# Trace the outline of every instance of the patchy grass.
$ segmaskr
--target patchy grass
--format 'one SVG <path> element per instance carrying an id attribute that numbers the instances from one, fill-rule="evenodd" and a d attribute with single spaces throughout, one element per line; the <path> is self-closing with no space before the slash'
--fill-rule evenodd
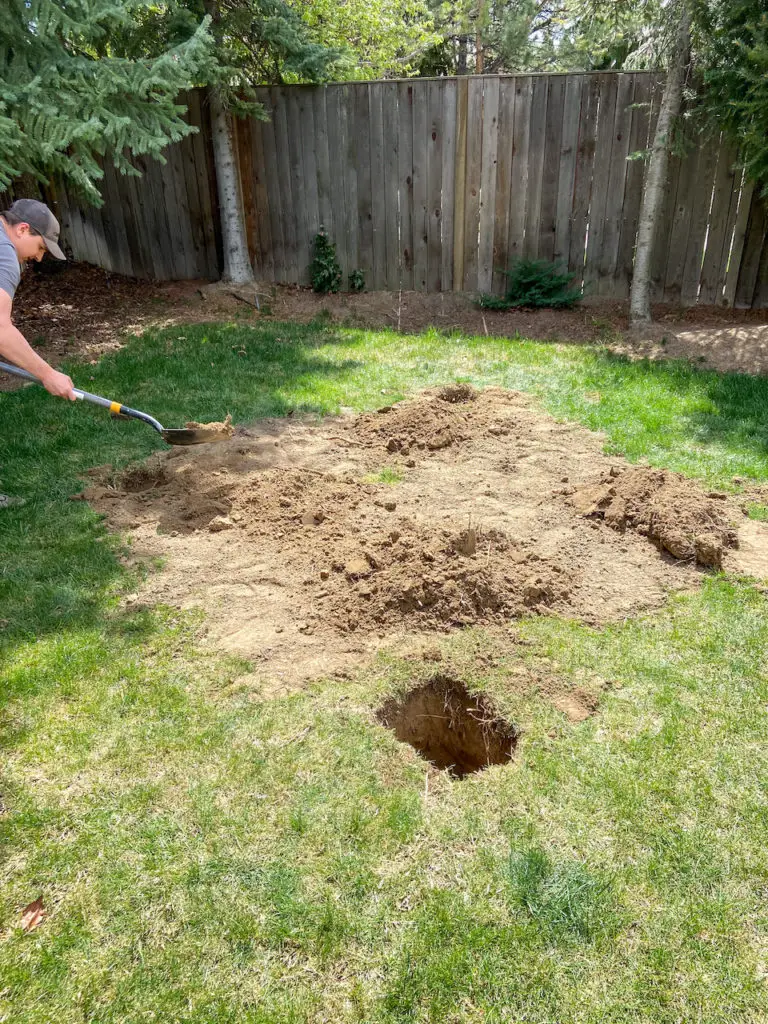
<path id="1" fill-rule="evenodd" d="M 366 483 L 381 483 L 393 485 L 400 483 L 403 479 L 403 473 L 398 467 L 386 466 L 377 472 L 369 474 L 363 478 Z"/>
<path id="2" fill-rule="evenodd" d="M 760 503 L 750 503 L 748 506 L 748 517 L 753 520 L 763 522 L 768 522 L 768 506 Z"/>
<path id="3" fill-rule="evenodd" d="M 472 691 L 485 690 L 522 732 L 514 762 L 456 781 L 433 771 L 374 720 L 385 698 L 429 677 L 434 666 L 383 655 L 346 683 L 321 679 L 301 693 L 268 701 L 241 678 L 248 666 L 208 650 L 199 620 L 163 609 L 123 609 L 116 598 L 130 584 L 116 542 L 84 503 L 68 501 L 82 469 L 97 463 L 125 464 L 159 446 L 152 432 L 28 390 L 0 398 L 2 489 L 27 497 L 27 506 L 0 512 L 0 741 L 3 750 L 0 783 L 0 1020 L 21 1024 L 154 1021 L 210 1024 L 514 1022 L 757 1021 L 765 1016 L 768 951 L 765 779 L 768 768 L 768 619 L 765 595 L 744 583 L 712 577 L 698 594 L 676 598 L 660 613 L 599 631 L 551 618 L 526 622 L 505 645 L 477 629 L 438 639 L 441 672 L 454 671 Z M 266 415 L 372 408 L 419 388 L 459 380 L 529 389 L 554 412 L 604 430 L 610 448 L 726 485 L 732 475 L 768 479 L 766 381 L 705 373 L 682 365 L 626 363 L 598 351 L 486 339 L 410 338 L 310 325 L 195 328 L 148 335 L 76 379 L 82 385 L 148 410 L 172 426 L 231 413 L 240 422 Z M 574 726 L 535 689 L 514 685 L 521 672 L 552 675 L 602 696 L 597 716 Z M 22 908 L 41 895 L 49 916 L 29 935 L 19 929 Z"/>

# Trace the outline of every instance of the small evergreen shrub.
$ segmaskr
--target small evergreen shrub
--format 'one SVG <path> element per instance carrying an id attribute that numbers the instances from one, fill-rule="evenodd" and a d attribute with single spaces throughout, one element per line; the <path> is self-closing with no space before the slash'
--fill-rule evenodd
<path id="1" fill-rule="evenodd" d="M 540 308 L 544 307 L 561 308 L 572 306 L 582 298 L 580 290 L 571 286 L 576 275 L 563 269 L 558 265 L 545 260 L 527 260 L 521 259 L 510 270 L 503 272 L 509 277 L 505 297 L 483 294 L 478 303 L 483 308 L 501 310 L 518 307 Z"/>
<path id="2" fill-rule="evenodd" d="M 313 291 L 320 293 L 333 293 L 338 292 L 341 285 L 342 277 L 341 268 L 336 258 L 336 248 L 322 228 L 314 240 L 314 253 L 312 262 L 310 266 L 310 275 Z"/>
<path id="3" fill-rule="evenodd" d="M 364 271 L 357 269 L 351 272 L 348 277 L 349 289 L 352 292 L 362 292 L 365 288 L 365 282 Z"/>

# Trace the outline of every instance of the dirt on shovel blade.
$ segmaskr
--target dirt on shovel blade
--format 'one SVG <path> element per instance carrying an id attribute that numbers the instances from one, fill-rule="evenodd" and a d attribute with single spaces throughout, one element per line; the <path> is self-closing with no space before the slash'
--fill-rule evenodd
<path id="1" fill-rule="evenodd" d="M 235 432 L 232 426 L 232 416 L 228 414 L 224 421 L 218 421 L 203 423 L 195 421 L 189 421 L 185 423 L 185 428 L 196 431 L 202 434 L 208 434 L 219 437 L 222 439 L 231 438 Z"/>

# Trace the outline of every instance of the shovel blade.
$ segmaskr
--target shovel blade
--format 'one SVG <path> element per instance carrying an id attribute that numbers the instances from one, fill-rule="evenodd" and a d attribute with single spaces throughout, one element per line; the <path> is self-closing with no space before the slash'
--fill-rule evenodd
<path id="1" fill-rule="evenodd" d="M 229 440 L 231 436 L 228 432 L 201 428 L 181 428 L 177 429 L 163 429 L 160 434 L 169 445 L 185 446 Z"/>

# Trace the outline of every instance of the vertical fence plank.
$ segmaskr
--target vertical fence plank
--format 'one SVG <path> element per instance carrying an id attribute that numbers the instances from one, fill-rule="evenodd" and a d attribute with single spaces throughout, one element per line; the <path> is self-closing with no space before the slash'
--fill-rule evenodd
<path id="1" fill-rule="evenodd" d="M 734 303 L 737 308 L 751 308 L 755 297 L 761 254 L 768 231 L 768 208 L 765 201 L 753 192 L 744 248 L 741 261 Z"/>
<path id="2" fill-rule="evenodd" d="M 210 152 L 204 132 L 207 121 L 203 111 L 200 91 L 192 90 L 188 95 L 189 118 L 200 129 L 192 138 L 192 144 L 195 176 L 197 181 L 198 201 L 205 247 L 206 276 L 212 279 L 219 278 L 220 267 L 214 211 L 218 207 L 215 203 L 215 176 L 209 170 L 208 163 Z"/>
<path id="3" fill-rule="evenodd" d="M 427 291 L 428 251 L 427 203 L 428 185 L 428 115 L 427 92 L 428 82 L 413 81 L 413 208 L 412 219 L 414 262 L 414 290 Z"/>
<path id="4" fill-rule="evenodd" d="M 301 147 L 302 190 L 304 197 L 306 221 L 306 240 L 304 244 L 303 255 L 300 245 L 300 258 L 303 258 L 305 266 L 300 265 L 299 270 L 304 270 L 303 284 L 310 284 L 309 266 L 312 259 L 314 240 L 320 229 L 320 221 L 317 174 L 315 127 L 313 113 L 313 92 L 319 87 L 313 86 L 303 86 L 296 89 L 298 100 Z"/>
<path id="5" fill-rule="evenodd" d="M 143 179 L 128 174 L 124 182 L 129 198 L 131 213 L 140 245 L 141 261 L 146 269 L 148 278 L 158 280 L 161 269 L 159 252 L 154 245 L 150 230 L 150 224 L 146 212 L 145 197 L 149 201 L 146 185 Z"/>
<path id="6" fill-rule="evenodd" d="M 687 254 L 689 249 L 693 208 L 690 200 L 695 191 L 706 160 L 706 148 L 699 147 L 682 157 L 672 218 L 672 223 L 664 279 L 664 302 L 678 303 L 681 297 Z"/>
<path id="7" fill-rule="evenodd" d="M 745 175 L 743 181 L 739 201 L 737 217 L 733 234 L 733 243 L 727 264 L 724 269 L 725 273 L 724 281 L 723 300 L 727 306 L 734 307 L 740 268 L 746 243 L 746 237 L 755 185 L 753 181 L 747 180 Z"/>
<path id="8" fill-rule="evenodd" d="M 116 170 L 113 161 L 107 157 L 103 163 L 104 176 L 101 189 L 105 205 L 105 223 L 109 224 L 115 271 L 128 275 L 133 275 L 133 264 L 131 256 L 131 250 L 124 212 L 124 205 L 120 193 Z"/>
<path id="9" fill-rule="evenodd" d="M 444 84 L 442 94 L 443 109 L 442 114 L 444 129 L 442 155 L 442 204 L 441 227 L 441 285 L 443 292 L 453 289 L 454 242 L 455 176 L 456 142 L 457 87 L 456 80 L 447 80 Z"/>
<path id="10" fill-rule="evenodd" d="M 272 235 L 272 223 L 270 207 L 270 191 L 268 187 L 268 177 L 265 136 L 271 134 L 271 125 L 269 121 L 253 118 L 252 123 L 251 141 L 252 145 L 251 157 L 253 180 L 253 189 L 259 242 L 258 263 L 260 268 L 259 275 L 266 280 L 275 280 L 275 255 L 279 247 Z"/>
<path id="11" fill-rule="evenodd" d="M 304 142 L 302 138 L 302 104 L 299 88 L 280 88 L 281 101 L 286 105 L 288 144 L 292 196 L 295 212 L 296 234 L 296 263 L 297 283 L 305 286 L 309 284 L 309 266 L 312 256 L 312 233 L 309 219 L 308 200 L 308 192 L 304 162 Z"/>
<path id="12" fill-rule="evenodd" d="M 527 206 L 531 108 L 533 85 L 533 79 L 529 76 L 515 78 L 515 95 L 509 214 L 507 240 L 507 269 L 516 260 L 523 256 Z"/>
<path id="13" fill-rule="evenodd" d="M 337 246 L 337 257 L 346 275 L 355 269 L 350 258 L 347 241 L 346 210 L 345 202 L 346 188 L 346 163 L 345 159 L 346 143 L 343 130 L 342 104 L 343 98 L 341 87 L 332 85 L 323 90 L 326 113 L 327 135 L 328 187 L 331 212 L 329 218 L 332 228 L 333 237 Z"/>
<path id="14" fill-rule="evenodd" d="M 756 286 L 752 304 L 752 308 L 761 309 L 768 308 L 768 233 L 764 240 L 757 278 Z"/>
<path id="15" fill-rule="evenodd" d="M 363 272 L 366 281 L 370 287 L 370 265 L 363 266 L 364 257 L 361 250 L 361 227 L 358 209 L 358 167 L 356 161 L 356 134 L 357 130 L 356 111 L 356 87 L 347 85 L 340 88 L 342 96 L 339 108 L 341 119 L 341 132 L 344 145 L 344 160 L 345 174 L 344 181 L 346 222 L 347 228 L 347 255 L 350 266 Z"/>
<path id="16" fill-rule="evenodd" d="M 562 115 L 562 127 L 559 160 L 560 166 L 555 214 L 554 248 L 553 255 L 554 261 L 568 263 L 570 248 L 571 214 L 574 197 L 575 175 L 583 81 L 584 76 L 574 75 L 566 75 L 565 92 Z"/>
<path id="17" fill-rule="evenodd" d="M 484 81 L 483 100 L 483 122 L 481 157 L 481 185 L 479 217 L 478 264 L 478 289 L 483 292 L 489 292 L 492 287 L 494 268 L 493 254 L 494 246 L 497 160 L 498 156 L 498 123 L 500 92 L 499 76 L 487 76 Z"/>
<path id="18" fill-rule="evenodd" d="M 548 83 L 546 119 L 544 139 L 544 156 L 538 248 L 538 258 L 553 261 L 557 228 L 556 220 L 559 188 L 561 148 L 565 97 L 565 77 L 560 75 L 550 76 Z"/>
<path id="19" fill-rule="evenodd" d="M 611 172 L 611 164 L 614 140 L 614 125 L 618 94 L 618 75 L 602 75 L 600 79 L 600 92 L 594 168 L 588 227 L 588 235 L 584 276 L 584 295 L 596 295 L 598 288 L 601 255 L 605 241 L 606 206 Z"/>
<path id="20" fill-rule="evenodd" d="M 371 197 L 373 256 L 373 286 L 375 290 L 383 290 L 386 286 L 386 215 L 384 165 L 383 102 L 383 83 L 377 82 L 368 84 L 369 98 L 371 173 Z"/>
<path id="21" fill-rule="evenodd" d="M 465 266 L 464 262 L 465 246 L 466 213 L 468 125 L 469 89 L 469 79 L 464 76 L 457 81 L 456 147 L 454 183 L 454 245 L 453 290 L 463 291 L 465 287 Z"/>
<path id="22" fill-rule="evenodd" d="M 384 287 L 393 292 L 400 287 L 400 253 L 399 226 L 400 222 L 398 169 L 399 155 L 398 106 L 398 87 L 396 83 L 388 82 L 382 86 L 382 103 L 384 162 L 384 190 L 386 267 Z"/>
<path id="23" fill-rule="evenodd" d="M 493 260 L 494 270 L 490 290 L 497 294 L 501 294 L 505 291 L 506 278 L 504 272 L 508 267 L 509 258 L 507 245 L 508 241 L 514 118 L 514 97 L 515 79 L 506 77 L 501 79 L 499 91 L 498 134 L 496 172 L 495 203 L 493 234 Z"/>
<path id="24" fill-rule="evenodd" d="M 336 247 L 337 258 L 342 268 L 342 273 L 346 272 L 346 247 L 334 222 L 331 195 L 329 140 L 329 129 L 327 117 L 327 95 L 328 89 L 325 85 L 313 88 L 311 95 L 314 132 L 319 224 L 326 230 Z"/>
<path id="25" fill-rule="evenodd" d="M 299 223 L 299 204 L 293 195 L 294 187 L 291 163 L 292 159 L 289 144 L 289 117 L 284 89 L 273 87 L 270 91 L 272 103 L 280 188 L 280 202 L 284 217 L 285 274 L 284 283 L 299 284 L 299 258 L 298 253 Z"/>
<path id="26" fill-rule="evenodd" d="M 438 292 L 442 290 L 442 253 L 441 249 L 442 213 L 442 182 L 443 112 L 442 101 L 443 83 L 436 81 L 426 82 L 427 102 L 427 286 L 427 291 Z"/>
<path id="27" fill-rule="evenodd" d="M 483 93 L 484 79 L 480 77 L 472 77 L 468 84 L 467 152 L 464 244 L 464 289 L 475 292 L 478 288 L 478 242 L 482 164 L 483 120 Z"/>
<path id="28" fill-rule="evenodd" d="M 262 270 L 261 247 L 256 209 L 255 188 L 252 149 L 252 138 L 254 127 L 254 119 L 233 119 L 235 127 L 234 141 L 238 164 L 242 205 L 246 239 L 250 262 L 255 274 L 260 277 Z"/>
<path id="29" fill-rule="evenodd" d="M 728 228 L 731 222 L 732 208 L 737 203 L 733 199 L 735 176 L 735 155 L 732 145 L 723 138 L 720 148 L 716 173 L 711 215 L 705 253 L 702 265 L 699 300 L 700 304 L 712 304 L 721 302 L 722 267 L 727 256 L 727 250 L 730 239 Z"/>
<path id="30" fill-rule="evenodd" d="M 285 280 L 285 247 L 283 229 L 284 213 L 281 206 L 280 186 L 275 135 L 275 115 L 269 90 L 265 88 L 259 88 L 256 95 L 269 119 L 261 122 L 257 143 L 261 145 L 261 155 L 256 157 L 257 168 L 262 167 L 264 176 L 263 188 L 265 193 L 269 220 L 269 235 L 271 242 L 271 250 L 269 254 L 272 270 L 271 281 L 278 282 Z"/>
<path id="31" fill-rule="evenodd" d="M 584 278 L 585 255 L 594 163 L 595 159 L 597 119 L 600 85 L 600 77 L 596 75 L 589 75 L 582 80 L 581 113 L 575 175 L 574 198 L 571 217 L 570 245 L 568 262 L 569 268 L 576 276 L 574 283 L 581 286 Z"/>
<path id="32" fill-rule="evenodd" d="M 147 237 L 151 248 L 154 271 L 154 275 L 157 280 L 167 280 L 171 277 L 172 257 L 168 241 L 168 226 L 162 211 L 162 193 L 159 188 L 156 173 L 157 162 L 152 157 L 144 157 L 136 162 L 142 172 L 142 179 L 132 179 L 142 198 L 142 209 Z"/>
<path id="33" fill-rule="evenodd" d="M 597 289 L 599 296 L 614 297 L 620 291 L 615 280 L 619 271 L 619 253 L 621 226 L 624 215 L 623 208 L 632 119 L 632 104 L 635 81 L 635 74 L 619 74 L 614 119 L 610 169 L 605 207 L 602 244 L 599 256 Z"/>
<path id="34" fill-rule="evenodd" d="M 188 135 L 179 145 L 179 151 L 188 211 L 190 233 L 194 256 L 195 277 L 202 278 L 208 277 L 208 253 L 199 193 L 197 169 L 195 165 L 194 135 Z M 192 91 L 184 97 L 188 107 L 187 118 L 190 124 L 194 123 L 191 110 Z M 127 216 L 125 222 L 126 232 L 130 234 Z M 134 252 L 134 245 L 129 241 L 130 252 Z"/>
<path id="35" fill-rule="evenodd" d="M 413 86 L 407 83 L 398 83 L 398 167 L 400 218 L 400 277 L 402 290 L 412 290 L 414 286 L 413 239 L 413 210 L 414 206 L 413 185 Z"/>
<path id="36" fill-rule="evenodd" d="M 541 219 L 541 204 L 543 184 L 547 115 L 547 101 L 549 82 L 548 76 L 533 76 L 529 141 L 528 181 L 527 186 L 525 232 L 523 247 L 523 255 L 529 259 L 538 259 Z"/>
<path id="37" fill-rule="evenodd" d="M 372 219 L 371 164 L 370 141 L 370 113 L 367 83 L 352 85 L 355 107 L 355 128 L 350 137 L 350 149 L 353 153 L 357 176 L 357 203 L 359 226 L 359 248 L 358 261 L 367 281 L 374 281 L 373 225 Z"/>
<path id="38" fill-rule="evenodd" d="M 680 300 L 684 306 L 696 305 L 698 298 L 702 262 L 709 221 L 710 207 L 719 148 L 719 138 L 715 136 L 706 138 L 701 144 L 695 180 L 687 199 L 691 209 L 691 214 L 680 295 Z"/>

